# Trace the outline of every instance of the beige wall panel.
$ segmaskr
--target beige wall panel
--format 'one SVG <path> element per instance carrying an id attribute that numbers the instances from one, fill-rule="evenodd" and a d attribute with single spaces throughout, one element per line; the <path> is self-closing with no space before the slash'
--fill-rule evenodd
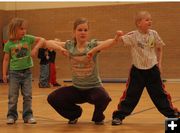
<path id="1" fill-rule="evenodd" d="M 0 9 L 5 10 L 21 10 L 38 9 L 47 9 L 58 8 L 75 7 L 80 7 L 91 6 L 108 5 L 126 4 L 130 3 L 128 2 L 0 2 Z M 133 3 L 135 2 L 130 2 Z"/>
<path id="2" fill-rule="evenodd" d="M 158 32 L 166 44 L 164 48 L 163 65 L 163 71 L 162 78 L 180 78 L 180 44 L 179 46 L 180 39 L 179 34 L 180 36 L 180 2 L 165 3 L 159 3 L 157 2 L 155 3 L 134 4 L 122 5 L 98 6 L 88 7 L 71 7 L 67 8 L 47 9 L 31 10 L 7 11 L 8 15 L 6 21 L 7 21 L 13 16 L 17 15 L 18 17 L 22 17 L 28 20 L 29 24 L 29 28 L 28 32 L 31 34 L 44 37 L 48 39 L 60 38 L 63 41 L 67 40 L 72 38 L 72 25 L 74 20 L 79 17 L 84 17 L 88 18 L 90 22 L 90 26 L 91 38 L 95 38 L 99 40 L 107 39 L 113 37 L 117 29 L 121 29 L 125 32 L 127 32 L 135 29 L 134 21 L 133 17 L 136 12 L 142 10 L 148 10 L 152 14 L 153 20 L 153 28 L 158 31 Z M 116 46 L 108 50 L 102 51 L 99 55 L 99 61 L 100 73 L 102 78 L 127 78 L 129 72 L 131 59 L 129 49 L 122 46 Z M 59 54 L 57 54 L 56 64 L 57 68 L 57 78 L 63 79 L 70 78 L 71 73 L 70 71 L 68 59 Z M 34 60 L 35 67 L 33 68 L 33 72 L 34 78 L 39 78 L 39 61 L 36 57 Z"/>

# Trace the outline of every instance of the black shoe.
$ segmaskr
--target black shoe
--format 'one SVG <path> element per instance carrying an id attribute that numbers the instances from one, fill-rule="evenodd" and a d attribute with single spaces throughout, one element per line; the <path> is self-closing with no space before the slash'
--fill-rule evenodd
<path id="1" fill-rule="evenodd" d="M 45 85 L 42 85 L 40 82 L 39 84 L 39 88 L 50 88 L 50 85 L 49 84 Z"/>
<path id="2" fill-rule="evenodd" d="M 104 125 L 104 121 L 103 120 L 101 121 L 95 121 L 95 125 Z"/>
<path id="3" fill-rule="evenodd" d="M 42 84 L 40 83 L 38 84 L 39 88 L 44 88 Z"/>
<path id="4" fill-rule="evenodd" d="M 73 120 L 69 120 L 68 124 L 76 124 L 78 120 L 79 119 L 75 119 Z"/>
<path id="5" fill-rule="evenodd" d="M 114 118 L 112 121 L 112 125 L 121 125 L 122 124 L 122 120 L 119 118 Z"/>
<path id="6" fill-rule="evenodd" d="M 55 87 L 61 86 L 61 84 L 57 83 L 53 84 L 54 88 Z"/>

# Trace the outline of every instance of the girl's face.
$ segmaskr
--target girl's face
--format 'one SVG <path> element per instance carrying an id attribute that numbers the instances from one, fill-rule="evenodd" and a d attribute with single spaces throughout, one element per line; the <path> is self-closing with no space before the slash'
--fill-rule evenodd
<path id="1" fill-rule="evenodd" d="M 22 24 L 22 26 L 18 27 L 16 31 L 16 37 L 17 39 L 21 39 L 26 33 L 27 30 L 25 24 Z"/>
<path id="2" fill-rule="evenodd" d="M 152 24 L 152 19 L 150 15 L 148 15 L 144 17 L 138 22 L 138 26 L 140 30 L 146 32 L 149 28 L 150 30 L 150 28 Z"/>
<path id="3" fill-rule="evenodd" d="M 74 37 L 76 38 L 77 42 L 78 42 L 82 43 L 87 41 L 88 39 L 88 25 L 89 24 L 86 23 L 78 25 L 74 31 Z"/>

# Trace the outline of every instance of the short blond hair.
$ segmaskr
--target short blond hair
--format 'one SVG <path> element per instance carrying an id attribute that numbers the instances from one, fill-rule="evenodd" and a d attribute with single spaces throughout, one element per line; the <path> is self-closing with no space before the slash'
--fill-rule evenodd
<path id="1" fill-rule="evenodd" d="M 147 16 L 151 16 L 151 14 L 147 11 L 139 11 L 141 12 L 137 12 L 135 16 L 135 25 L 138 26 L 137 23 L 138 25 L 138 21 L 139 22 L 144 18 Z"/>

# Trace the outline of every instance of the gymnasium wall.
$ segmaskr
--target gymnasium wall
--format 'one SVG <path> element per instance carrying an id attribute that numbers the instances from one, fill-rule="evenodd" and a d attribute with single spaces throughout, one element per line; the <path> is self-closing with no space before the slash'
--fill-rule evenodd
<path id="1" fill-rule="evenodd" d="M 171 79 L 176 79 L 180 78 L 180 44 L 179 46 L 180 39 L 179 34 L 180 36 L 180 2 L 157 2 L 153 3 L 146 3 L 132 4 L 95 6 L 75 7 L 69 7 L 50 9 L 38 9 L 28 10 L 4 11 L 0 12 L 0 13 L 4 15 L 3 22 L 0 23 L 0 28 L 2 28 L 4 24 L 8 22 L 12 17 L 16 16 L 24 18 L 28 21 L 29 24 L 28 33 L 33 35 L 40 36 L 50 39 L 58 38 L 64 41 L 72 38 L 72 32 L 73 22 L 76 18 L 81 17 L 85 17 L 89 19 L 90 23 L 90 38 L 95 38 L 99 40 L 104 40 L 110 38 L 112 38 L 117 30 L 122 30 L 126 33 L 127 32 L 135 29 L 134 20 L 134 16 L 135 12 L 142 10 L 147 10 L 152 14 L 153 20 L 153 28 L 156 29 L 166 44 L 164 48 L 163 64 L 163 73 L 161 77 Z M 131 61 L 129 49 L 119 45 L 104 51 L 100 52 L 99 57 L 99 66 L 100 74 L 102 78 L 127 78 L 128 76 Z M 62 79 L 68 79 L 71 77 L 71 73 L 68 60 L 60 54 L 58 52 L 56 61 L 57 71 L 57 78 Z M 32 69 L 34 78 L 39 78 L 39 60 L 36 58 L 34 58 L 34 63 L 35 67 Z"/>
<path id="2" fill-rule="evenodd" d="M 0 83 L 2 79 L 2 64 L 1 66 L 3 59 L 3 55 L 2 48 L 3 50 L 2 45 L 2 34 L 4 22 L 4 18 L 5 12 L 6 11 L 0 10 L 0 32 L 1 30 L 0 35 Z"/>
<path id="3" fill-rule="evenodd" d="M 45 2 L 38 1 L 34 2 L 28 1 L 30 2 L 21 2 L 17 1 L 19 2 L 13 1 L 15 2 L 0 2 L 0 10 L 23 10 L 40 9 L 46 9 L 59 8 L 76 7 L 92 6 L 107 5 L 127 4 L 131 3 L 129 2 L 122 2 L 114 1 L 110 2 L 112 1 L 106 2 L 79 2 L 81 1 L 77 2 L 60 2 L 56 1 L 58 2 L 52 1 L 54 2 L 49 1 Z M 132 3 L 138 3 L 140 2 L 130 2 Z"/>

